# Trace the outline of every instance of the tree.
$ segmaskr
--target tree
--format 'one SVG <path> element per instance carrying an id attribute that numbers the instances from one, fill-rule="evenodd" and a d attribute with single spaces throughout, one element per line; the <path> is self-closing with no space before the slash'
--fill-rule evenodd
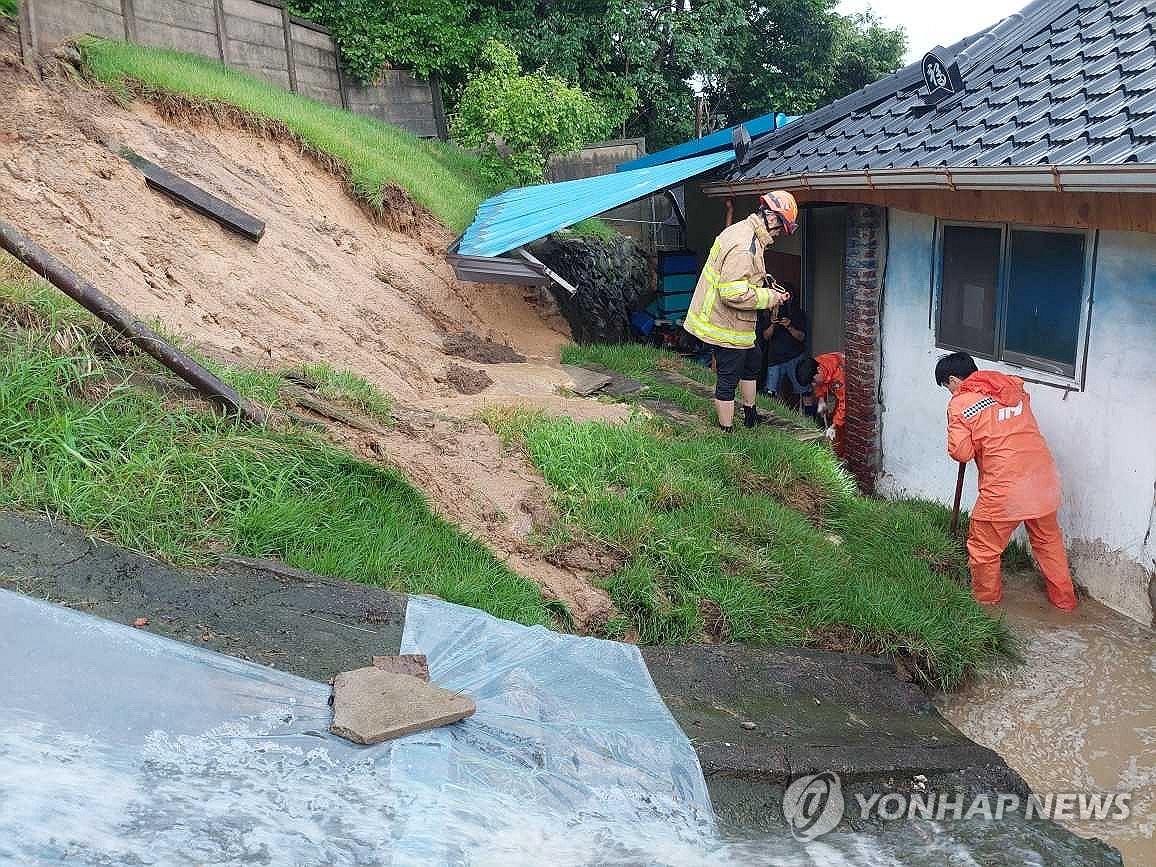
<path id="1" fill-rule="evenodd" d="M 539 183 L 543 180 L 551 156 L 577 151 L 585 144 L 609 134 L 618 119 L 596 100 L 557 77 L 540 72 L 523 75 L 516 52 L 500 42 L 491 38 L 481 51 L 480 66 L 463 91 L 452 126 L 453 138 L 464 146 L 479 149 L 495 184 L 510 181 L 519 184 Z"/>

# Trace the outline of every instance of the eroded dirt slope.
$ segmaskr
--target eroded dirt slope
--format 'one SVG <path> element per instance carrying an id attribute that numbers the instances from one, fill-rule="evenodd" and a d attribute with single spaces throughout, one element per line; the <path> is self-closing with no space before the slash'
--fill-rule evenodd
<path id="1" fill-rule="evenodd" d="M 120 105 L 60 74 L 38 82 L 16 65 L 10 53 L 0 66 L 0 217 L 13 223 L 138 315 L 155 318 L 215 356 L 276 369 L 316 360 L 356 371 L 396 399 L 399 423 L 383 435 L 334 430 L 334 436 L 368 458 L 397 466 L 424 490 L 443 514 L 484 540 L 514 567 L 570 606 L 580 627 L 591 628 L 611 615 L 607 594 L 591 585 L 588 573 L 547 563 L 524 539 L 535 521 L 547 520 L 548 490 L 528 461 L 503 452 L 496 437 L 475 416 L 485 404 L 527 405 L 584 418 L 621 418 L 625 408 L 558 395 L 568 378 L 557 365 L 557 348 L 569 339 L 564 323 L 525 289 L 458 282 L 443 255 L 453 236 L 430 217 L 418 214 L 406 232 L 392 231 L 368 215 L 346 192 L 341 180 L 302 154 L 294 143 L 194 118 L 169 123 L 147 104 Z M 117 154 L 125 146 L 265 220 L 267 234 L 255 245 L 148 189 L 139 173 Z M 516 349 L 526 362 L 479 365 L 442 353 L 445 337 L 463 330 Z M 447 372 L 454 364 L 483 372 L 494 382 L 473 395 L 462 395 Z"/>

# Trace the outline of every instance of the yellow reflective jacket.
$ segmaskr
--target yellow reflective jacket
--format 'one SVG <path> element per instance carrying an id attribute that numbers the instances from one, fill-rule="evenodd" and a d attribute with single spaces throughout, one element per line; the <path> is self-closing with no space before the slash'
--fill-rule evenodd
<path id="1" fill-rule="evenodd" d="M 745 219 L 726 228 L 716 239 L 697 283 L 683 327 L 705 343 L 726 348 L 748 348 L 754 345 L 757 310 L 778 307 L 785 299 L 766 285 L 765 248 L 774 241 L 757 214 L 752 214 Z"/>

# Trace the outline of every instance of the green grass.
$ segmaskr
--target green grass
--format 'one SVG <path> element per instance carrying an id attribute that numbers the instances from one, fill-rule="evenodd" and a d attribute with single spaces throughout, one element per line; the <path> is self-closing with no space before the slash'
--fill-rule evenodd
<path id="1" fill-rule="evenodd" d="M 0 18 L 4 17 L 15 18 L 18 11 L 18 4 L 17 0 L 0 0 Z"/>
<path id="2" fill-rule="evenodd" d="M 294 94 L 201 57 L 94 37 L 84 37 L 77 42 L 87 73 L 126 99 L 135 91 L 177 94 L 198 101 L 224 104 L 259 117 L 279 121 L 306 145 L 335 159 L 348 170 L 354 192 L 373 208 L 382 208 L 384 190 L 391 184 L 406 190 L 413 199 L 449 227 L 460 232 L 469 224 L 480 201 L 495 192 L 483 178 L 478 159 L 460 148 L 438 141 L 425 141 L 402 129 Z"/>
<path id="3" fill-rule="evenodd" d="M 322 396 L 344 403 L 385 424 L 392 422 L 392 400 L 359 375 L 350 371 L 336 369 L 325 363 L 303 365 L 299 370 L 302 378 L 312 384 Z"/>
<path id="4" fill-rule="evenodd" d="M 509 442 L 524 448 L 554 490 L 563 526 L 543 538 L 585 537 L 620 553 L 624 564 L 605 583 L 623 617 L 610 631 L 635 630 L 644 642 L 697 642 L 712 626 L 703 615 L 717 605 L 726 621 L 719 638 L 770 644 L 807 644 L 904 655 L 917 666 L 925 682 L 949 689 L 973 672 L 1017 653 L 1010 632 L 974 602 L 967 587 L 966 552 L 947 532 L 951 514 L 939 504 L 915 500 L 886 501 L 862 497 L 826 445 L 799 442 L 788 433 L 772 428 L 724 434 L 711 428 L 680 430 L 642 419 L 626 424 L 580 423 L 532 413 L 491 411 L 486 420 Z M 657 364 L 678 365 L 678 358 L 644 346 L 570 348 L 563 355 L 570 360 L 594 360 L 646 382 Z M 710 402 L 684 390 L 687 407 L 705 411 Z"/>
<path id="5" fill-rule="evenodd" d="M 246 556 L 275 557 L 297 567 L 402 591 L 428 593 L 523 623 L 546 624 L 556 622 L 535 585 L 507 569 L 484 546 L 432 514 L 422 495 L 397 473 L 358 460 L 309 432 L 240 427 L 209 412 L 176 407 L 156 393 L 125 384 L 130 374 L 154 371 L 151 360 L 118 354 L 116 343 L 83 311 L 43 284 L 15 277 L 15 268 L 0 260 L 0 507 L 41 510 L 75 523 L 124 546 L 181 564 L 206 563 L 214 551 L 232 551 Z M 268 388 L 270 376 L 217 366 L 252 393 Z"/>
<path id="6" fill-rule="evenodd" d="M 569 228 L 570 232 L 575 235 L 586 238 L 603 241 L 609 241 L 614 239 L 620 234 L 609 223 L 597 217 L 591 217 L 580 221 Z"/>

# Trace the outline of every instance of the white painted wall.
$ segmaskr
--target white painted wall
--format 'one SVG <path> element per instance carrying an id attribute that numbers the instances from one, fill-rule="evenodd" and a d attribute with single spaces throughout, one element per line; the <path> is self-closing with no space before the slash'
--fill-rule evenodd
<path id="1" fill-rule="evenodd" d="M 1075 577 L 1100 601 L 1142 622 L 1153 624 L 1153 604 L 1148 591 L 1156 561 L 1156 528 L 1153 524 L 1156 489 L 1156 234 L 1100 232 L 1085 391 L 1067 393 L 1058 388 L 1028 383 L 1034 410 L 1059 466 L 1066 494 L 1059 518 L 1066 534 Z M 882 472 L 878 487 L 886 494 L 920 496 L 951 504 L 957 467 L 946 454 L 946 391 L 934 384 L 934 363 L 946 350 L 936 349 L 931 324 L 934 217 L 893 210 L 889 211 L 889 244 L 882 317 Z M 964 503 L 969 509 L 976 497 L 976 473 L 971 465 Z M 979 366 L 1028 377 L 1036 373 L 980 360 Z"/>

